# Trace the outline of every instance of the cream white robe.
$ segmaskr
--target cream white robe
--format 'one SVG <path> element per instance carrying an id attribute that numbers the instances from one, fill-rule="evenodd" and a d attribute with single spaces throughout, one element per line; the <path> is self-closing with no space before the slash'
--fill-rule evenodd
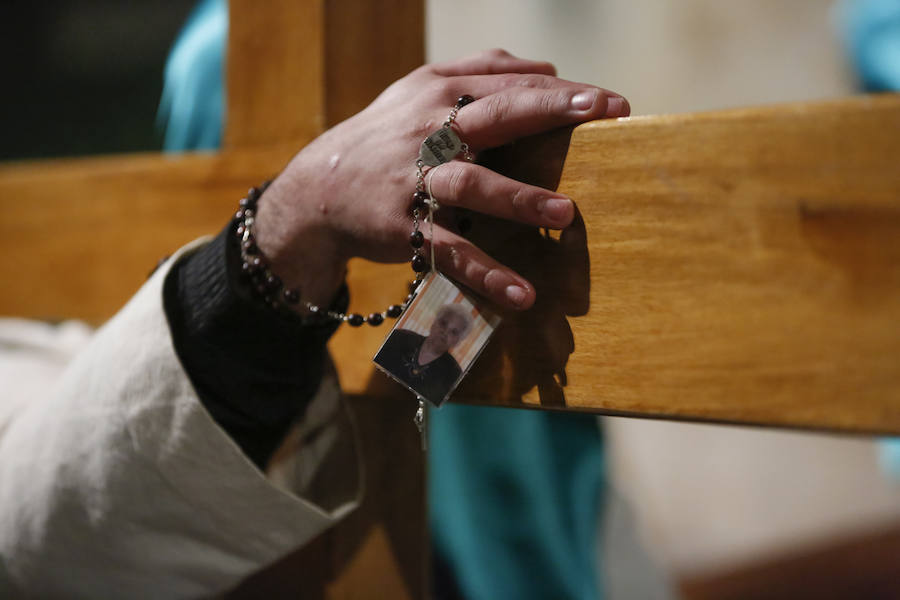
<path id="1" fill-rule="evenodd" d="M 85 332 L 72 325 L 59 327 L 16 321 L 0 323 L 2 394 L 0 398 L 0 598 L 181 598 L 206 596 L 230 589 L 241 579 L 304 544 L 355 507 L 361 494 L 361 476 L 350 417 L 340 398 L 333 374 L 326 376 L 302 423 L 293 431 L 294 452 L 278 452 L 282 458 L 269 475 L 260 472 L 203 408 L 174 351 L 162 305 L 162 283 L 173 262 L 192 249 L 188 247 L 158 271 L 124 308 L 84 344 Z M 335 472 L 315 477 L 318 466 L 327 463 Z M 37 374 L 45 380 L 38 383 L 26 376 Z M 316 505 L 311 499 L 329 498 Z M 65 357 L 77 349 L 69 363 Z"/>

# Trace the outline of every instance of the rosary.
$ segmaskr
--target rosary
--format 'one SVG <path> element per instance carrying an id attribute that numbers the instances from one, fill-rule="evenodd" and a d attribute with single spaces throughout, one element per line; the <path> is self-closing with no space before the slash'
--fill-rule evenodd
<path id="1" fill-rule="evenodd" d="M 472 95 L 459 96 L 442 126 L 422 141 L 416 162 L 416 183 L 411 205 L 413 228 L 408 238 L 413 251 L 411 265 L 416 277 L 410 284 L 410 292 L 403 302 L 371 314 L 347 313 L 321 307 L 303 300 L 299 288 L 288 288 L 270 268 L 256 244 L 253 230 L 256 207 L 269 182 L 248 192 L 235 216 L 235 234 L 240 244 L 241 268 L 260 299 L 275 310 L 292 312 L 297 305 L 303 306 L 309 314 L 303 319 L 309 323 L 346 322 L 352 327 L 379 326 L 388 318 L 398 319 L 373 360 L 378 368 L 413 392 L 418 402 L 413 421 L 422 436 L 423 450 L 426 445 L 426 399 L 436 406 L 441 405 L 460 382 L 499 324 L 500 317 L 485 308 L 472 294 L 463 291 L 438 271 L 435 265 L 433 240 L 434 214 L 440 206 L 431 191 L 431 181 L 425 179 L 428 171 L 461 155 L 468 161 L 473 160 L 472 153 L 452 127 L 461 108 L 474 101 Z M 420 227 L 423 220 L 429 224 L 430 260 L 421 252 L 426 239 Z M 421 364 L 420 357 L 425 346 L 431 360 Z"/>

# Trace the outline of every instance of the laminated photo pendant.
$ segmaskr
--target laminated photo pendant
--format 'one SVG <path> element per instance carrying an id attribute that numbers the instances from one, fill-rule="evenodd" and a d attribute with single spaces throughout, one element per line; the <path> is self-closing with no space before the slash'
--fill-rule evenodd
<path id="1" fill-rule="evenodd" d="M 413 392 L 418 398 L 439 406 L 445 402 L 467 373 L 500 323 L 501 317 L 489 309 L 474 295 L 463 290 L 442 274 L 432 271 L 424 278 L 408 308 L 396 323 L 373 360 L 378 368 Z"/>
<path id="2" fill-rule="evenodd" d="M 448 162 L 465 150 L 465 147 L 456 133 L 451 127 L 441 127 L 426 138 L 421 145 L 419 155 L 419 159 L 424 165 L 433 167 Z"/>

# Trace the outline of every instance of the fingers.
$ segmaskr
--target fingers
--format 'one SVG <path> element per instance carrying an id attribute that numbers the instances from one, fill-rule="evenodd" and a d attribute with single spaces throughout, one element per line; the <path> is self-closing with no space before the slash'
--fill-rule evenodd
<path id="1" fill-rule="evenodd" d="M 451 105 L 456 98 L 464 94 L 472 95 L 477 99 L 460 111 L 455 123 L 463 139 L 474 150 L 499 146 L 523 137 L 560 127 L 606 117 L 622 117 L 630 115 L 630 107 L 626 99 L 614 92 L 593 86 L 555 78 L 555 69 L 548 63 L 521 59 L 501 50 L 490 50 L 462 60 L 426 66 L 424 71 L 440 77 L 430 98 L 444 104 Z"/>
<path id="2" fill-rule="evenodd" d="M 497 147 L 521 138 L 559 127 L 607 117 L 622 117 L 630 114 L 630 107 L 627 100 L 615 93 L 599 88 L 581 85 L 570 85 L 565 82 L 546 89 L 527 87 L 510 87 L 478 99 L 461 110 L 455 122 L 461 139 L 475 149 Z"/>
<path id="3" fill-rule="evenodd" d="M 514 73 L 535 73 L 553 76 L 557 73 L 554 66 L 548 62 L 527 60 L 516 57 L 501 49 L 492 49 L 461 59 L 428 65 L 426 69 L 438 75 L 447 77 L 454 76 L 485 74 Z"/>
<path id="4" fill-rule="evenodd" d="M 567 88 L 578 90 L 595 89 L 595 86 L 566 80 L 550 75 L 538 73 L 504 73 L 487 75 L 480 74 L 449 78 L 444 80 L 450 91 L 449 95 L 458 96 L 462 94 L 469 94 L 479 99 L 507 89 L 524 88 L 540 89 Z"/>
<path id="5" fill-rule="evenodd" d="M 467 240 L 443 228 L 435 227 L 433 240 L 437 265 L 440 271 L 497 304 L 504 307 L 518 310 L 524 310 L 531 307 L 535 300 L 535 290 L 530 283 L 512 270 L 493 259 Z"/>
<path id="6" fill-rule="evenodd" d="M 559 229 L 567 227 L 574 217 L 574 206 L 570 199 L 562 195 L 542 188 L 521 183 L 478 165 L 458 161 L 454 161 L 432 169 L 428 174 L 430 190 L 440 205 L 466 208 L 505 219 L 518 221 L 529 225 Z"/>

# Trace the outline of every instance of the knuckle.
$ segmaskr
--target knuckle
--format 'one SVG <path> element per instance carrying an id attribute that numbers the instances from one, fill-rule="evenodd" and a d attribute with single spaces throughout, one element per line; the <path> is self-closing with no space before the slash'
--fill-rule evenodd
<path id="1" fill-rule="evenodd" d="M 526 212 L 530 204 L 530 196 L 523 188 L 519 187 L 513 191 L 510 197 L 510 204 L 513 210 L 514 214 L 520 215 Z"/>
<path id="2" fill-rule="evenodd" d="M 491 48 L 485 51 L 485 55 L 491 58 L 506 58 L 512 55 L 503 48 L 495 47 L 496 48 Z"/>
<path id="3" fill-rule="evenodd" d="M 473 261 L 467 265 L 466 274 L 469 281 L 472 282 L 474 288 L 481 293 L 487 295 L 489 279 L 491 269 L 477 262 Z"/>
<path id="4" fill-rule="evenodd" d="M 543 61 L 538 64 L 539 68 L 547 73 L 547 75 L 555 79 L 557 72 L 556 67 L 550 62 Z"/>
<path id="5" fill-rule="evenodd" d="M 433 75 L 435 71 L 434 65 L 430 63 L 419 66 L 408 74 L 407 77 L 414 78 L 420 78 L 426 75 Z"/>
<path id="6" fill-rule="evenodd" d="M 443 258 L 444 267 L 451 273 L 460 274 L 465 272 L 464 250 L 458 243 L 445 241 L 435 242 L 435 249 L 439 256 Z"/>
<path id="7" fill-rule="evenodd" d="M 498 280 L 502 273 L 499 268 L 494 268 L 482 267 L 480 275 L 481 290 L 485 293 L 489 293 L 492 288 L 496 286 L 492 283 Z"/>
<path id="8" fill-rule="evenodd" d="M 410 137 L 417 142 L 420 142 L 438 128 L 439 124 L 438 120 L 433 118 L 428 118 L 420 122 L 409 123 L 409 129 Z"/>
<path id="9" fill-rule="evenodd" d="M 508 111 L 509 109 L 509 101 L 503 94 L 495 94 L 488 97 L 484 110 L 489 123 L 494 123 L 502 120 Z"/>
<path id="10" fill-rule="evenodd" d="M 499 85 L 500 89 L 510 88 L 516 86 L 520 77 L 520 75 L 512 73 L 496 74 L 495 79 Z"/>
<path id="11" fill-rule="evenodd" d="M 473 171 L 466 165 L 461 164 L 453 169 L 444 169 L 449 172 L 447 183 L 447 192 L 448 190 L 447 200 L 453 202 L 454 204 L 458 202 L 474 184 Z"/>
<path id="12" fill-rule="evenodd" d="M 549 88 L 553 79 L 545 75 L 537 74 L 526 74 L 518 76 L 517 85 L 521 87 L 544 89 Z"/>
<path id="13" fill-rule="evenodd" d="M 558 94 L 550 93 L 539 94 L 536 104 L 536 109 L 539 114 L 544 115 L 553 115 L 560 111 L 560 100 Z"/>
<path id="14" fill-rule="evenodd" d="M 442 105 L 446 103 L 447 97 L 453 95 L 453 88 L 454 84 L 451 78 L 440 78 L 432 81 L 425 92 L 427 95 L 427 101 Z"/>
<path id="15" fill-rule="evenodd" d="M 463 268 L 463 254 L 460 250 L 456 244 L 450 244 L 448 248 L 448 254 L 453 268 L 458 271 Z"/>

